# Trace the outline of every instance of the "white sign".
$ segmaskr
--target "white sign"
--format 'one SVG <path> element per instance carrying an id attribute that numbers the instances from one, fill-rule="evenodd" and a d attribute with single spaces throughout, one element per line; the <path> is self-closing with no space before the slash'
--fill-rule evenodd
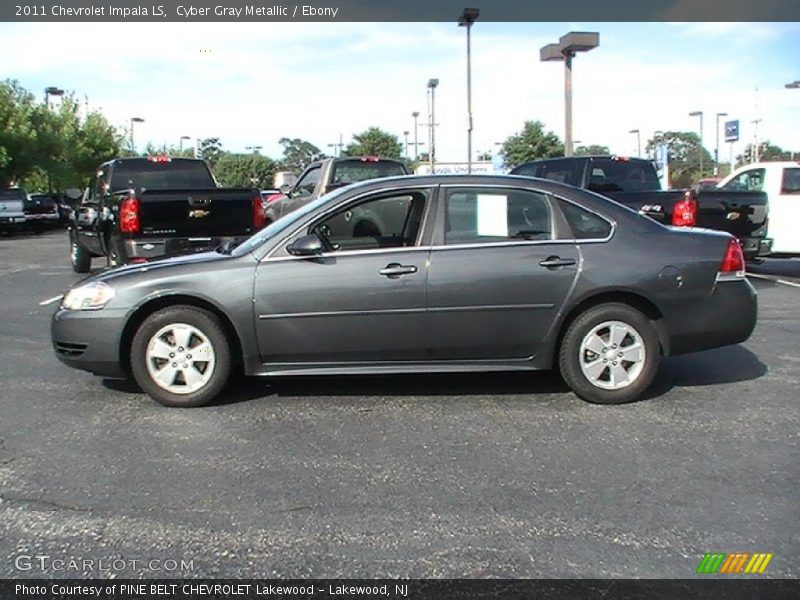
<path id="1" fill-rule="evenodd" d="M 478 236 L 501 237 L 508 237 L 507 197 L 494 194 L 490 195 L 483 195 L 479 194 L 477 197 L 477 230 Z"/>

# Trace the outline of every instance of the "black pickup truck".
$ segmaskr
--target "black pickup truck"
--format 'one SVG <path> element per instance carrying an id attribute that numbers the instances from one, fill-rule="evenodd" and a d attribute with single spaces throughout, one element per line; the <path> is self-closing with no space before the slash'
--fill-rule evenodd
<path id="1" fill-rule="evenodd" d="M 239 243 L 264 226 L 264 214 L 259 189 L 219 189 L 205 161 L 160 156 L 144 158 L 119 158 L 101 164 L 70 219 L 69 228 L 72 267 L 81 274 L 90 270 L 92 257 L 105 256 L 110 267 L 131 263 L 141 263 L 178 254 L 206 251 L 227 243 Z"/>
<path id="2" fill-rule="evenodd" d="M 269 198 L 266 209 L 266 218 L 268 223 L 272 222 L 331 191 L 350 184 L 372 179 L 408 175 L 409 171 L 404 163 L 397 160 L 370 156 L 329 158 L 314 162 L 306 168 L 292 187 L 287 186 L 281 190 L 282 195 Z"/>
<path id="3" fill-rule="evenodd" d="M 729 232 L 740 240 L 746 258 L 753 259 L 769 254 L 771 250 L 772 240 L 766 237 L 768 204 L 767 195 L 762 192 L 747 192 L 712 190 L 662 190 L 654 164 L 650 160 L 613 156 L 580 156 L 537 160 L 525 163 L 513 169 L 511 174 L 554 180 L 599 193 L 667 225 L 701 227 Z"/>

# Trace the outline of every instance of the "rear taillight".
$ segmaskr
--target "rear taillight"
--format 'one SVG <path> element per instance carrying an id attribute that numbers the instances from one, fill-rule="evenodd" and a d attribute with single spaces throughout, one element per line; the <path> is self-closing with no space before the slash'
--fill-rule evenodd
<path id="1" fill-rule="evenodd" d="M 120 205 L 120 214 L 119 218 L 120 224 L 120 231 L 124 233 L 139 233 L 141 230 L 140 207 L 140 201 L 136 198 L 126 198 Z"/>
<path id="2" fill-rule="evenodd" d="M 695 226 L 697 221 L 697 211 L 698 205 L 693 191 L 687 191 L 682 199 L 675 203 L 672 212 L 672 225 L 677 226 Z"/>
<path id="3" fill-rule="evenodd" d="M 744 277 L 745 273 L 745 260 L 741 245 L 738 239 L 733 238 L 729 240 L 723 260 L 719 269 L 719 275 L 738 277 Z"/>
<path id="4" fill-rule="evenodd" d="M 264 227 L 265 223 L 265 218 L 263 206 L 262 201 L 260 195 L 255 195 L 252 200 L 252 221 L 254 229 L 260 229 Z"/>

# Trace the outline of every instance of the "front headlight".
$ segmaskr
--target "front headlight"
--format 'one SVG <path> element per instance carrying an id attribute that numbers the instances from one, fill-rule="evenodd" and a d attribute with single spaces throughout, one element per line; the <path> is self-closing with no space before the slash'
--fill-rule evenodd
<path id="1" fill-rule="evenodd" d="M 98 310 L 103 308 L 115 295 L 114 289 L 102 282 L 93 282 L 72 289 L 68 292 L 62 302 L 61 307 L 67 310 Z"/>

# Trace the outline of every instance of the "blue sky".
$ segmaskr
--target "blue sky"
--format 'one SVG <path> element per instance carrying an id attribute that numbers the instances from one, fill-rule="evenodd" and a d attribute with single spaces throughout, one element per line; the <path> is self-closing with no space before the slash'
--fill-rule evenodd
<path id="1" fill-rule="evenodd" d="M 323 148 L 374 125 L 403 137 L 404 130 L 413 131 L 412 111 L 420 111 L 419 139 L 426 142 L 426 83 L 431 76 L 441 79 L 436 98 L 438 160 L 466 160 L 466 78 L 464 29 L 453 23 L 321 23 L 317 24 L 211 23 L 4 23 L 0 25 L 0 52 L 6 58 L 0 77 L 15 79 L 36 94 L 51 84 L 88 98 L 90 108 L 101 108 L 114 125 L 124 127 L 133 115 L 146 120 L 136 126 L 136 144 L 176 144 L 183 134 L 193 138 L 220 137 L 226 150 L 243 151 L 246 146 L 262 145 L 264 155 L 280 156 L 280 137 L 301 137 Z M 783 84 L 800 78 L 800 23 L 492 23 L 479 21 L 473 28 L 473 78 L 474 150 L 484 152 L 520 129 L 526 119 L 538 119 L 563 138 L 563 66 L 538 61 L 538 48 L 572 30 L 600 31 L 600 47 L 574 60 L 574 138 L 582 142 L 608 145 L 615 154 L 636 154 L 636 138 L 629 130 L 641 129 L 643 143 L 656 130 L 698 130 L 698 119 L 687 116 L 690 111 L 704 111 L 704 144 L 713 153 L 716 112 L 725 112 L 740 120 L 743 143 L 754 138 L 753 120 L 760 118 L 758 137 L 800 152 L 800 90 L 786 90 Z M 728 157 L 728 146 L 722 146 L 721 157 Z"/>

